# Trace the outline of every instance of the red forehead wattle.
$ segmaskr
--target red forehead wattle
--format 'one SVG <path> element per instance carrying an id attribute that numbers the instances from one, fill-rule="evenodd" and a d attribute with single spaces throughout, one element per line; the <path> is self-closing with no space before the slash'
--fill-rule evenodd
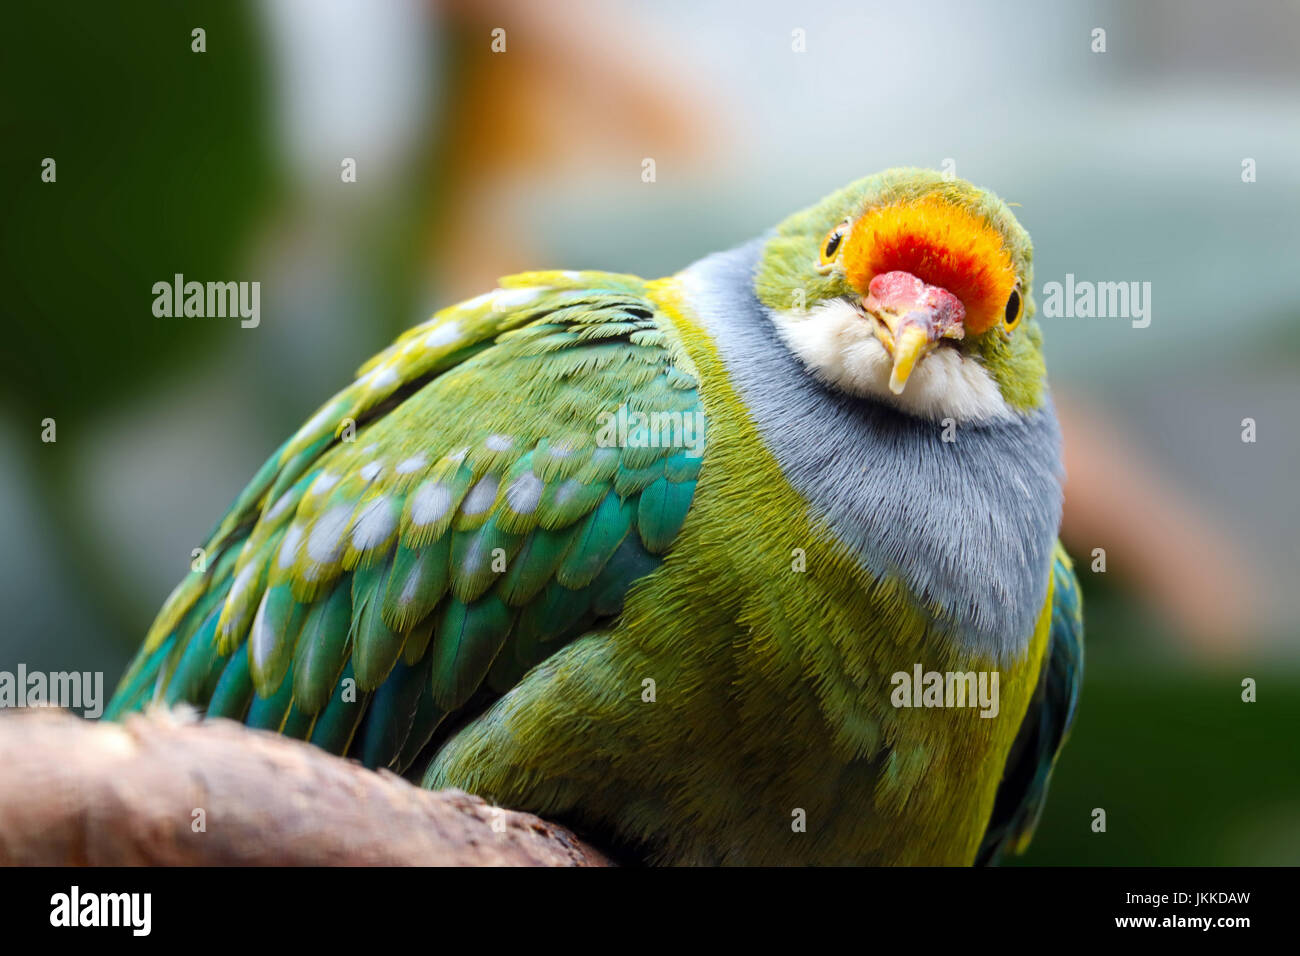
<path id="1" fill-rule="evenodd" d="M 916 309 L 930 309 L 938 316 L 953 322 L 965 322 L 965 309 L 958 297 L 946 289 L 926 282 L 906 271 L 892 271 L 875 276 L 869 284 L 869 295 L 876 305 L 894 310 L 901 313 Z"/>

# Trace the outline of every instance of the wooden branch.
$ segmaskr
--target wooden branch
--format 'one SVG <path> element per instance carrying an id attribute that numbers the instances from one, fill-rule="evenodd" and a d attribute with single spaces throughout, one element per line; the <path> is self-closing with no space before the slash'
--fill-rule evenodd
<path id="1" fill-rule="evenodd" d="M 156 711 L 115 724 L 90 722 L 53 709 L 0 713 L 0 865 L 274 865 L 605 866 L 610 860 L 563 828 L 528 814 L 493 808 L 479 798 L 456 790 L 429 793 L 388 772 L 373 772 L 304 743 L 223 720 L 198 722 L 184 711 Z"/>

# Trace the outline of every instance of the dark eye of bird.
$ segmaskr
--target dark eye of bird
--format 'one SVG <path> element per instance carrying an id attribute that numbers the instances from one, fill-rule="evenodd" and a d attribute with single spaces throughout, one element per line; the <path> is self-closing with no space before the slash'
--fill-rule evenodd
<path id="1" fill-rule="evenodd" d="M 828 259 L 834 255 L 842 239 L 842 233 L 838 230 L 831 234 L 826 244 L 824 253 L 824 257 Z"/>
<path id="2" fill-rule="evenodd" d="M 1006 304 L 1005 317 L 1005 321 L 1007 325 L 1014 325 L 1020 315 L 1021 303 L 1021 298 L 1018 290 L 1013 290 Z"/>

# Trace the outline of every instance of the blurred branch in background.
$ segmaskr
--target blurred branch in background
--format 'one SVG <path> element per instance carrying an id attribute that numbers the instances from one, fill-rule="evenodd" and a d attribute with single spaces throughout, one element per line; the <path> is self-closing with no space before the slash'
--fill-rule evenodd
<path id="1" fill-rule="evenodd" d="M 726 135 L 725 113 L 691 63 L 680 56 L 654 21 L 626 8 L 619 17 L 608 6 L 586 1 L 565 3 L 563 17 L 554 7 L 525 0 L 448 0 L 438 5 L 443 13 L 444 49 L 449 59 L 446 119 L 439 133 L 440 159 L 429 168 L 442 198 L 441 217 L 428 223 L 427 266 L 451 302 L 492 288 L 501 274 L 571 265 L 551 261 L 517 197 L 545 195 L 558 178 L 607 175 L 612 168 L 634 182 L 639 178 L 643 158 L 651 157 L 680 177 L 683 166 L 708 160 Z M 503 30 L 500 49 L 493 51 L 493 30 Z M 622 228 L 611 219 L 609 230 Z"/>
<path id="2" fill-rule="evenodd" d="M 1177 476 L 1164 473 L 1105 411 L 1074 394 L 1057 391 L 1056 406 L 1063 430 L 1067 479 L 1062 538 L 1078 562 L 1081 580 L 1091 577 L 1095 548 L 1104 550 L 1105 573 L 1116 573 L 1137 599 L 1152 606 L 1174 632 L 1190 638 L 1191 646 L 1205 654 L 1226 656 L 1239 652 L 1266 630 L 1262 589 L 1255 584 L 1258 576 L 1244 555 L 1241 543 L 1211 517 L 1212 509 L 1195 503 L 1181 488 Z"/>

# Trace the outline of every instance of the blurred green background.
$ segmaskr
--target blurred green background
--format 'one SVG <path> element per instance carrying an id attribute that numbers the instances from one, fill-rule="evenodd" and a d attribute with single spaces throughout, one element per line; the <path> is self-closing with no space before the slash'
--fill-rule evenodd
<path id="1" fill-rule="evenodd" d="M 1036 290 L 1071 273 L 1084 280 L 1152 282 L 1153 322 L 1140 331 L 1121 320 L 1043 319 L 1052 378 L 1071 450 L 1065 539 L 1078 558 L 1088 624 L 1087 677 L 1078 719 L 1028 864 L 1300 864 L 1300 589 L 1295 588 L 1300 519 L 1294 478 L 1300 469 L 1300 160 L 1300 4 L 1270 2 L 1024 3 L 566 3 L 561 11 L 519 2 L 158 2 L 9 6 L 0 104 L 4 350 L 0 379 L 0 669 L 103 670 L 109 686 L 214 519 L 279 441 L 398 331 L 514 270 L 555 267 L 668 274 L 707 252 L 741 242 L 849 180 L 892 165 L 944 165 L 1011 200 L 1036 242 Z M 151 286 L 179 272 L 196 280 L 260 281 L 262 321 L 155 318 Z M 1259 702 L 1241 703 L 1241 680 L 1259 680 Z M 1107 573 L 1090 572 L 1092 548 L 1108 549 Z M 1108 833 L 1090 832 L 1092 808 L 1107 809 Z M 1258 442 L 1239 440 L 1244 417 L 1257 420 Z M 57 444 L 39 440 L 44 418 L 57 420 Z M 356 159 L 357 183 L 340 181 L 342 159 Z M 57 181 L 40 181 L 44 158 L 56 159 Z M 506 30 L 506 53 L 490 51 L 494 28 Z M 656 182 L 641 181 L 643 158 L 656 159 Z M 1091 50 L 1093 29 L 1106 30 L 1106 53 Z M 1257 182 L 1242 182 L 1243 159 L 1255 160 Z M 193 29 L 205 30 L 206 52 L 191 51 Z"/>

